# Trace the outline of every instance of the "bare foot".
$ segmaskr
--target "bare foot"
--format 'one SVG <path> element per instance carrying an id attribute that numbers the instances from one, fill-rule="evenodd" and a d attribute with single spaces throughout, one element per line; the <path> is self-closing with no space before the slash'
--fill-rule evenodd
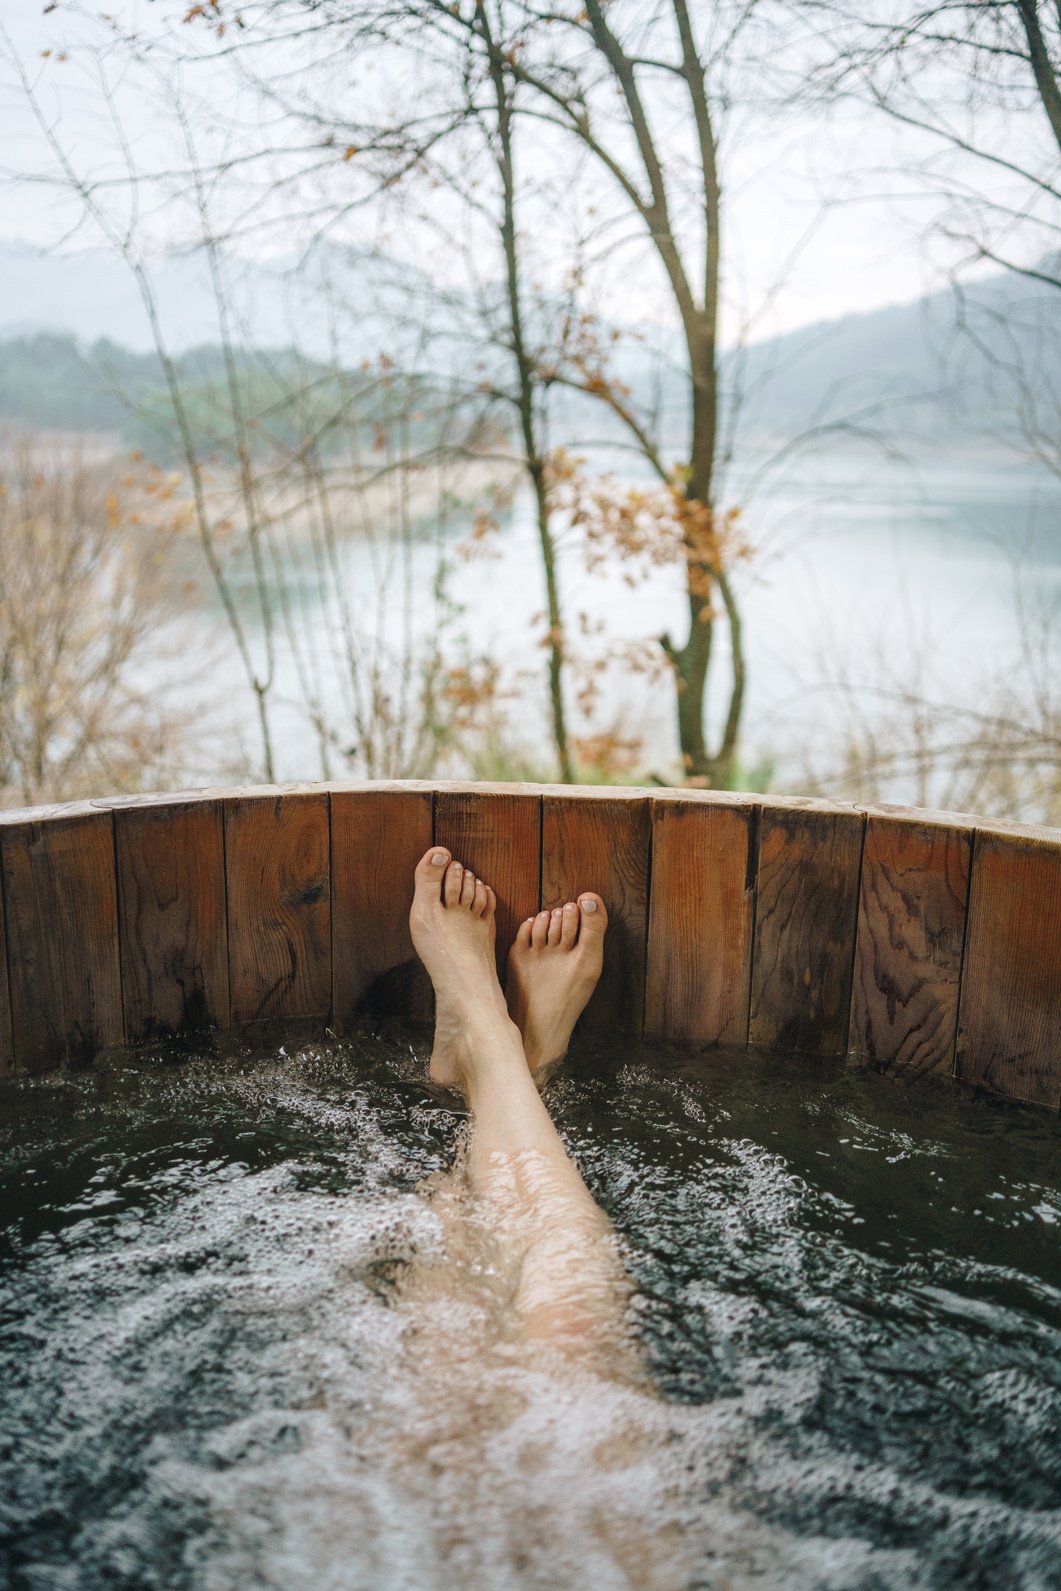
<path id="1" fill-rule="evenodd" d="M 509 1025 L 504 1000 L 497 978 L 494 952 L 496 899 L 493 890 L 454 860 L 447 849 L 433 846 L 417 865 L 414 875 L 414 896 L 410 914 L 410 927 L 413 943 L 432 980 L 436 998 L 435 1038 L 429 1069 L 432 1082 L 457 1090 L 463 1086 L 467 1059 L 465 1052 L 469 1025 L 496 1018 Z"/>
<path id="2" fill-rule="evenodd" d="M 599 896 L 589 891 L 581 893 L 579 900 L 526 920 L 518 931 L 508 957 L 507 997 L 509 1012 L 522 1033 L 526 1055 L 532 1073 L 537 1077 L 566 1053 L 573 1027 L 597 984 L 602 969 L 607 913 Z"/>

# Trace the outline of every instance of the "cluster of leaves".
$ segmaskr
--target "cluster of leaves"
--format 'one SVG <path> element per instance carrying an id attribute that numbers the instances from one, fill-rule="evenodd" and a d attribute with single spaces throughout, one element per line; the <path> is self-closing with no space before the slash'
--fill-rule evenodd
<path id="1" fill-rule="evenodd" d="M 689 570 L 689 589 L 708 601 L 714 571 L 750 557 L 753 548 L 744 533 L 740 507 L 720 511 L 687 496 L 681 480 L 641 486 L 620 482 L 611 474 L 589 474 L 582 459 L 560 449 L 550 455 L 548 484 L 552 503 L 581 537 L 589 570 L 619 570 L 627 584 L 633 587 L 643 582 L 655 568 L 686 565 Z"/>

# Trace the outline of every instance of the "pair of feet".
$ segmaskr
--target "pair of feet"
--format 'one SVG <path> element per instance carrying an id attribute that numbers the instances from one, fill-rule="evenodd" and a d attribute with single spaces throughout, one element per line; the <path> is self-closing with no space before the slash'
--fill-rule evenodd
<path id="1" fill-rule="evenodd" d="M 530 1071 L 537 1079 L 567 1052 L 571 1033 L 600 976 L 607 917 L 601 897 L 589 891 L 551 911 L 542 911 L 522 924 L 508 953 L 507 1000 L 498 982 L 495 957 L 496 898 L 493 890 L 441 847 L 432 847 L 416 866 L 410 924 L 413 943 L 432 980 L 436 999 L 436 1028 L 429 1075 L 439 1086 L 467 1089 L 473 1060 L 467 1035 L 486 1021 L 511 1021 L 519 1030 Z"/>

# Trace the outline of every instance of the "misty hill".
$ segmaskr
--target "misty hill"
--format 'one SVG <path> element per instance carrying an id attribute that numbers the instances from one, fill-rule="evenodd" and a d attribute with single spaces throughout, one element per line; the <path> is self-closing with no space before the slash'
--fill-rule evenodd
<path id="1" fill-rule="evenodd" d="M 163 375 L 157 356 L 135 353 L 104 338 L 84 351 L 70 333 L 39 333 L 12 337 L 0 342 L 0 419 L 43 429 L 78 431 L 122 431 L 142 400 L 163 385 Z"/>
<path id="2" fill-rule="evenodd" d="M 809 327 L 753 346 L 728 359 L 730 389 L 743 391 L 742 417 L 746 431 L 756 434 L 785 435 L 800 425 L 849 425 L 857 432 L 877 427 L 967 441 L 984 432 L 1015 439 L 1023 423 L 1047 436 L 1061 437 L 1061 291 L 1045 282 L 1006 274 L 987 277 L 956 291 L 941 291 L 916 301 Z"/>
<path id="3" fill-rule="evenodd" d="M 430 287 L 429 278 L 414 269 L 404 271 L 396 261 L 351 249 L 320 247 L 306 258 L 291 256 L 262 261 L 225 257 L 222 261 L 233 338 L 258 347 L 298 347 L 303 353 L 320 360 L 338 358 L 353 366 L 394 345 L 396 316 L 383 320 L 381 312 Z M 0 338 L 44 332 L 66 333 L 84 346 L 104 341 L 136 353 L 152 353 L 156 345 L 148 313 L 131 270 L 119 256 L 102 250 L 59 255 L 0 241 Z M 202 250 L 162 258 L 149 269 L 155 308 L 168 348 L 177 353 L 222 342 L 222 334 L 208 257 Z M 377 306 L 379 313 L 363 310 L 362 305 Z"/>
<path id="4" fill-rule="evenodd" d="M 423 432 L 424 384 L 417 376 L 391 372 L 384 382 L 377 371 L 349 370 L 308 360 L 292 349 L 242 351 L 231 355 L 231 369 L 221 348 L 212 344 L 183 353 L 172 362 L 185 418 L 199 453 L 222 458 L 234 458 L 238 434 L 254 452 L 300 448 L 312 437 L 322 453 L 357 432 L 362 445 L 371 447 L 378 427 L 392 414 L 402 415 L 408 440 L 415 445 Z M 39 333 L 0 341 L 0 421 L 47 431 L 117 433 L 123 445 L 163 462 L 181 456 L 177 418 L 163 366 L 157 355 L 131 352 L 103 339 L 84 350 L 70 334 Z M 236 424 L 237 405 L 243 429 Z"/>
<path id="5" fill-rule="evenodd" d="M 1061 293 L 1045 283 L 999 274 L 968 286 L 960 299 L 949 291 L 805 329 L 725 355 L 722 383 L 730 400 L 739 395 L 741 432 L 745 440 L 843 428 L 858 436 L 871 431 L 968 443 L 986 434 L 1015 440 L 1022 422 L 1056 438 L 1061 432 Z M 173 433 L 173 416 L 144 312 L 124 263 L 107 255 L 41 256 L 24 249 L 0 246 L 0 419 L 47 428 L 118 431 L 132 445 L 154 452 Z M 243 339 L 258 350 L 242 354 L 241 380 L 249 401 L 269 411 L 270 434 L 286 443 L 322 419 L 339 383 L 362 383 L 361 367 L 387 346 L 409 371 L 420 354 L 410 330 L 405 358 L 393 311 L 413 301 L 430 306 L 430 279 L 355 253 L 332 251 L 298 271 L 250 264 L 239 270 L 238 317 Z M 208 441 L 231 430 L 215 305 L 201 257 L 164 260 L 155 273 L 158 300 L 202 436 Z M 638 395 L 658 378 L 640 344 L 619 344 L 614 369 Z M 661 398 L 670 425 L 683 428 L 687 396 L 678 378 L 667 378 Z M 440 305 L 443 337 L 458 337 L 461 307 Z M 340 300 L 347 312 L 346 331 L 338 340 L 326 310 Z M 296 414 L 290 392 L 308 384 L 316 389 L 312 402 Z M 577 407 L 568 409 L 577 436 Z"/>

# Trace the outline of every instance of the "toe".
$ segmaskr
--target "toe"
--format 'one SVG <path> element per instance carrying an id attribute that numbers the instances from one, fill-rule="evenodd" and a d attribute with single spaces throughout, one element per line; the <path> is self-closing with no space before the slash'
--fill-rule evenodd
<path id="1" fill-rule="evenodd" d="M 558 907 L 552 911 L 548 927 L 548 945 L 553 946 L 558 945 L 560 941 L 562 928 L 562 909 Z"/>
<path id="2" fill-rule="evenodd" d="M 464 874 L 464 869 L 458 861 L 452 861 L 446 871 L 444 890 L 444 900 L 447 907 L 454 907 L 459 904 Z"/>
<path id="3" fill-rule="evenodd" d="M 461 906 L 469 910 L 473 909 L 476 887 L 476 876 L 466 868 L 463 879 L 460 900 Z"/>
<path id="4" fill-rule="evenodd" d="M 474 897 L 472 905 L 472 911 L 475 916 L 482 917 L 486 909 L 488 902 L 487 886 L 477 877 L 474 882 Z"/>
<path id="5" fill-rule="evenodd" d="M 535 920 L 532 916 L 524 921 L 517 930 L 514 941 L 514 948 L 527 951 L 531 946 L 532 940 L 531 935 Z"/>
<path id="6" fill-rule="evenodd" d="M 580 918 L 579 939 L 602 938 L 607 927 L 607 912 L 601 897 L 593 892 L 585 891 L 579 897 Z"/>
<path id="7" fill-rule="evenodd" d="M 551 919 L 549 911 L 540 911 L 535 918 L 532 930 L 532 944 L 535 949 L 542 949 L 546 947 L 549 924 Z"/>
<path id="8" fill-rule="evenodd" d="M 487 898 L 487 902 L 484 915 L 487 920 L 492 920 L 496 912 L 497 904 L 496 896 L 494 890 L 488 884 L 485 888 Z"/>
<path id="9" fill-rule="evenodd" d="M 424 903 L 440 901 L 446 866 L 450 861 L 450 853 L 446 849 L 439 847 L 432 847 L 420 860 L 414 871 L 414 889 L 416 901 Z"/>
<path id="10" fill-rule="evenodd" d="M 577 905 L 573 902 L 568 902 L 563 906 L 560 941 L 562 947 L 569 948 L 575 944 L 578 936 L 579 912 Z"/>

